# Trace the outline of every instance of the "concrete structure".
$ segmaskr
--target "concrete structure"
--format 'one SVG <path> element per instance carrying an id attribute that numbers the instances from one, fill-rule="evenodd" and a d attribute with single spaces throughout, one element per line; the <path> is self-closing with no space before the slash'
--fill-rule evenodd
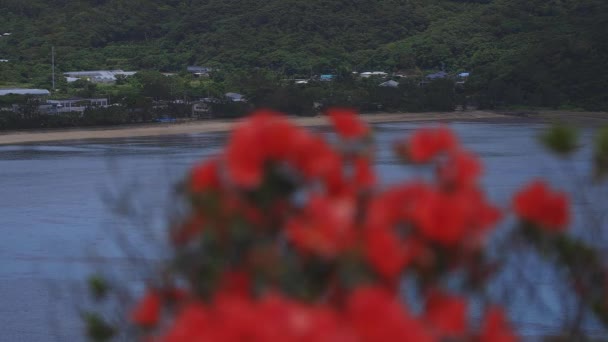
<path id="1" fill-rule="evenodd" d="M 119 75 L 127 77 L 137 73 L 132 71 L 114 70 L 95 70 L 93 71 L 79 71 L 65 72 L 64 75 L 68 82 L 73 82 L 79 79 L 86 80 L 95 83 L 112 83 L 117 80 L 116 76 L 120 76 Z"/>
<path id="2" fill-rule="evenodd" d="M 15 88 L 11 88 L 7 89 L 0 89 L 0 96 L 11 95 L 22 95 L 43 96 L 49 96 L 50 94 L 51 93 L 47 90 L 43 89 L 35 89 Z"/>

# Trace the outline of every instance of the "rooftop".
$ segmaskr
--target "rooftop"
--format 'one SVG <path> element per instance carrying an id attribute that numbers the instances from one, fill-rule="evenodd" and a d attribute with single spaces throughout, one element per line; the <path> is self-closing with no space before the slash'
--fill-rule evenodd
<path id="1" fill-rule="evenodd" d="M 7 89 L 0 89 L 0 96 L 11 95 L 31 95 L 46 96 L 50 95 L 50 91 L 43 89 L 36 89 L 14 88 L 9 88 Z"/>

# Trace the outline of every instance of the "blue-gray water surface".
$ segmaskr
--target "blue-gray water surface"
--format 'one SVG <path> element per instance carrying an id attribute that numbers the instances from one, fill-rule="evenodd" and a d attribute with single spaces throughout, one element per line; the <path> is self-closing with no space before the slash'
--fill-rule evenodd
<path id="1" fill-rule="evenodd" d="M 0 341 L 78 341 L 83 339 L 78 308 L 87 303 L 82 295 L 83 279 L 95 270 L 125 275 L 134 285 L 141 284 L 142 276 L 134 266 L 140 258 L 155 260 L 161 259 L 162 243 L 172 201 L 172 186 L 182 177 L 193 162 L 217 152 L 225 141 L 225 134 L 188 135 L 122 139 L 74 141 L 0 146 L 0 301 Z M 556 186 L 570 190 L 575 194 L 576 222 L 582 226 L 581 209 L 589 199 L 578 196 L 586 185 L 590 158 L 590 132 L 585 132 L 581 151 L 571 160 L 564 162 L 548 154 L 537 143 L 536 137 L 544 127 L 540 125 L 493 123 L 453 123 L 465 145 L 482 156 L 485 167 L 484 184 L 491 198 L 499 204 L 507 206 L 512 193 L 525 182 L 537 177 L 549 178 Z M 522 332 L 529 335 L 546 333 L 572 319 L 571 308 L 563 296 L 559 277 L 540 266 L 527 266 L 535 286 L 541 290 L 531 294 L 518 283 L 506 289 L 499 284 L 493 287 L 495 294 L 508 292 L 511 296 L 510 314 Z M 375 125 L 378 153 L 376 166 L 384 182 L 391 183 L 417 172 L 405 169 L 392 155 L 391 142 L 406 135 L 421 124 L 400 123 Z M 581 183 L 572 182 L 573 172 L 581 176 Z M 513 273 L 524 272 L 522 265 L 515 264 Z M 532 258 L 526 261 L 531 265 L 543 262 Z M 598 329 L 590 318 L 589 329 Z M 599 196 L 594 189 L 587 196 Z"/>

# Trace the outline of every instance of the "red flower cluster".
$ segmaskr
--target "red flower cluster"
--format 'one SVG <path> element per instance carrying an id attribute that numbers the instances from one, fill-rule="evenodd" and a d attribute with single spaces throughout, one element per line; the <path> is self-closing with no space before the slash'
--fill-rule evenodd
<path id="1" fill-rule="evenodd" d="M 458 142 L 451 130 L 442 126 L 437 128 L 424 128 L 417 131 L 412 135 L 408 141 L 402 142 L 397 145 L 397 149 L 402 156 L 411 161 L 417 163 L 426 163 L 442 153 L 450 151 L 458 148 Z"/>
<path id="2" fill-rule="evenodd" d="M 170 327 L 157 337 L 151 337 L 147 341 L 177 342 L 186 341 L 329 341 L 357 342 L 396 341 L 438 341 L 444 338 L 461 338 L 472 335 L 467 330 L 467 303 L 463 298 L 435 292 L 429 297 L 424 314 L 418 317 L 411 313 L 394 294 L 381 287 L 363 286 L 351 292 L 344 304 L 338 307 L 325 303 L 312 305 L 288 298 L 276 293 L 270 293 L 257 299 L 230 293 L 219 294 L 210 302 L 195 300 L 185 302 L 176 309 L 174 319 Z M 505 342 L 518 341 L 508 325 L 501 310 L 493 307 L 488 312 L 479 333 L 479 340 L 483 342 L 501 341 Z M 147 294 L 133 316 L 135 323 L 153 330 L 160 320 L 161 310 L 159 292 Z"/>
<path id="3" fill-rule="evenodd" d="M 552 192 L 544 181 L 535 181 L 516 194 L 514 198 L 514 207 L 517 214 L 524 220 L 549 230 L 554 231 L 563 231 L 567 226 L 569 222 L 569 213 L 568 209 L 569 205 L 568 198 L 565 193 L 557 192 Z"/>
<path id="4" fill-rule="evenodd" d="M 266 165 L 272 162 L 278 163 L 282 162 L 287 164 L 307 178 L 324 177 L 331 177 L 331 171 L 335 172 L 340 165 L 340 157 L 324 140 L 290 123 L 282 114 L 269 111 L 264 111 L 253 114 L 250 119 L 242 123 L 233 131 L 225 154 L 227 176 L 236 185 L 253 189 L 261 184 Z M 348 137 L 352 136 L 352 131 L 346 130 Z"/>
<path id="5" fill-rule="evenodd" d="M 499 310 L 490 311 L 480 331 L 469 325 L 467 301 L 462 295 L 442 291 L 441 280 L 455 270 L 464 275 L 477 274 L 486 236 L 500 219 L 501 212 L 488 201 L 477 184 L 483 169 L 477 157 L 462 147 L 453 133 L 446 127 L 417 131 L 409 140 L 398 144 L 398 153 L 417 163 L 433 163 L 436 168 L 435 179 L 393 185 L 384 190 L 377 185 L 369 147 L 371 135 L 370 127 L 349 110 L 330 110 L 328 115 L 340 140 L 340 149 L 334 148 L 322 137 L 290 123 L 282 114 L 268 111 L 258 112 L 239 124 L 232 133 L 225 152 L 194 167 L 187 182 L 192 214 L 171 232 L 179 259 L 176 277 L 187 283 L 189 295 L 168 309 L 162 292 L 153 291 L 146 295 L 131 317 L 138 325 L 158 328 L 149 331 L 160 341 L 432 341 L 444 338 L 514 341 L 515 337 Z M 536 187 L 517 196 L 517 211 L 522 217 L 551 227 L 562 226 L 568 220 L 549 211 L 562 210 L 564 199 Z M 422 279 L 420 291 L 425 300 L 424 312 L 416 316 L 398 298 L 398 282 L 410 272 Z"/>

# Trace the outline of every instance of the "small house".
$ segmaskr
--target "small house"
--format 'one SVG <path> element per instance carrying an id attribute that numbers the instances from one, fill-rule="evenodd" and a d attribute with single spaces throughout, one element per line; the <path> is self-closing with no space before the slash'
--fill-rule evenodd
<path id="1" fill-rule="evenodd" d="M 49 110 L 49 112 L 57 113 L 72 112 L 78 112 L 83 113 L 87 108 L 104 107 L 102 108 L 108 107 L 108 98 L 78 98 L 74 98 L 58 100 L 48 100 L 46 105 L 50 105 L 52 109 Z"/>
<path id="2" fill-rule="evenodd" d="M 236 93 L 232 92 L 229 92 L 225 94 L 225 97 L 229 100 L 233 102 L 246 102 L 246 101 L 245 97 L 241 94 Z"/>
<path id="3" fill-rule="evenodd" d="M 209 76 L 213 69 L 209 67 L 193 66 L 187 66 L 187 71 L 195 76 L 200 77 L 204 77 Z"/>

